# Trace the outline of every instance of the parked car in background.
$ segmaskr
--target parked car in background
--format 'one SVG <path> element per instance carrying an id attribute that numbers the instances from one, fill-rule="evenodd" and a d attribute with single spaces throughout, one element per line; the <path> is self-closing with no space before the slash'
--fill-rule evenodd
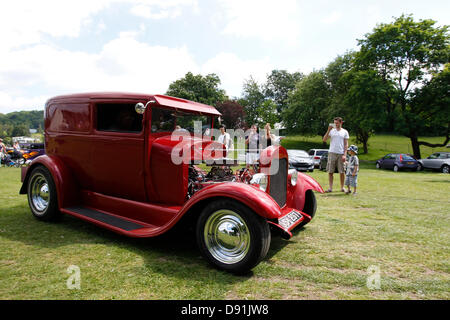
<path id="1" fill-rule="evenodd" d="M 298 171 L 306 171 L 313 172 L 314 168 L 314 161 L 313 159 L 306 151 L 302 150 L 287 150 L 289 158 L 289 168 L 294 169 Z"/>
<path id="2" fill-rule="evenodd" d="M 418 170 L 428 169 L 437 170 L 438 170 L 444 173 L 449 173 L 450 169 L 450 152 L 436 152 L 438 153 L 434 153 L 425 159 L 419 159 L 418 162 Z"/>
<path id="3" fill-rule="evenodd" d="M 313 158 L 314 162 L 314 165 L 317 169 L 319 167 L 320 159 L 323 154 L 328 153 L 328 149 L 310 149 L 308 152 L 309 155 Z"/>
<path id="4" fill-rule="evenodd" d="M 392 169 L 396 172 L 401 170 L 408 169 L 414 171 L 418 169 L 419 163 L 413 156 L 409 154 L 399 153 L 391 153 L 376 161 L 376 168 L 381 169 L 381 168 L 388 169 Z"/>
<path id="5" fill-rule="evenodd" d="M 319 160 L 319 170 L 324 171 L 326 170 L 326 168 L 328 160 L 328 152 L 326 152 L 322 154 Z"/>
<path id="6" fill-rule="evenodd" d="M 328 151 L 324 153 L 323 153 L 321 157 L 320 156 L 319 165 L 319 170 L 323 171 L 327 171 L 326 170 L 328 159 Z M 349 160 L 349 156 L 347 153 L 346 160 L 347 161 Z M 335 172 L 336 173 L 338 173 L 338 169 L 336 165 Z"/>

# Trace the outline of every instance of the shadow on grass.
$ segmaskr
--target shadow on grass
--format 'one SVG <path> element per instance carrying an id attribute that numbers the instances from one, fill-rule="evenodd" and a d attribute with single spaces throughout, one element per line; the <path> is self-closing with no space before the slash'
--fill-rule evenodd
<path id="1" fill-rule="evenodd" d="M 0 238 L 5 238 L 15 242 L 20 242 L 32 247 L 54 249 L 81 244 L 101 245 L 122 248 L 132 252 L 142 257 L 144 261 L 144 269 L 139 272 L 159 273 L 165 276 L 186 280 L 195 278 L 196 283 L 211 282 L 212 278 L 226 285 L 246 280 L 252 276 L 252 272 L 242 276 L 237 276 L 214 268 L 202 257 L 196 243 L 194 231 L 183 227 L 184 225 L 176 226 L 164 234 L 153 238 L 130 238 L 102 228 L 68 215 L 63 215 L 60 222 L 43 222 L 34 218 L 28 208 L 23 205 L 7 209 L 6 214 L 0 215 Z M 290 242 L 282 239 L 274 232 L 269 252 L 265 260 L 269 259 Z"/>

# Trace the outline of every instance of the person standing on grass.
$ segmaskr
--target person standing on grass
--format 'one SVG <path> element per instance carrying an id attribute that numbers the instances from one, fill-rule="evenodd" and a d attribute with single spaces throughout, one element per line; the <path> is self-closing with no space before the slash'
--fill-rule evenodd
<path id="1" fill-rule="evenodd" d="M 348 150 L 350 156 L 349 160 L 347 164 L 346 172 L 345 185 L 346 185 L 348 189 L 345 194 L 349 194 L 351 193 L 351 189 L 349 188 L 353 187 L 354 188 L 353 195 L 357 194 L 356 190 L 357 188 L 357 180 L 359 168 L 359 160 L 357 156 L 358 150 L 357 146 L 353 145 L 351 145 Z"/>
<path id="2" fill-rule="evenodd" d="M 349 136 L 348 131 L 342 127 L 343 121 L 341 117 L 335 117 L 334 120 L 334 124 L 330 124 L 326 133 L 323 138 L 323 142 L 327 142 L 328 138 L 330 138 L 330 146 L 328 155 L 327 170 L 329 178 L 329 189 L 324 192 L 332 192 L 333 188 L 333 176 L 337 166 L 340 177 L 341 192 L 345 192 L 344 187 L 345 174 L 343 165 L 346 160 Z"/>

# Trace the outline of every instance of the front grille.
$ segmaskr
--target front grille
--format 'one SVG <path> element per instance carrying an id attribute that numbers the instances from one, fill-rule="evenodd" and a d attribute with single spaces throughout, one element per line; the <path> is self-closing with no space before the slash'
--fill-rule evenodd
<path id="1" fill-rule="evenodd" d="M 274 158 L 272 162 L 270 171 L 271 175 L 269 176 L 270 182 L 269 180 L 270 187 L 269 193 L 272 197 L 278 204 L 281 208 L 286 204 L 287 182 L 287 158 L 279 159 Z M 277 163 L 278 165 L 278 171 L 277 168 Z"/>

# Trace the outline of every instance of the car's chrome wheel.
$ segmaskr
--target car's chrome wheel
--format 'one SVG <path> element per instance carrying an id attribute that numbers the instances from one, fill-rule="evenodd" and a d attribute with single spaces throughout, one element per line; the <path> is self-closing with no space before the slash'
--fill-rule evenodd
<path id="1" fill-rule="evenodd" d="M 46 178 L 40 173 L 33 176 L 31 182 L 30 181 L 31 186 L 30 190 L 31 194 L 30 195 L 32 204 L 37 214 L 42 214 L 47 208 L 50 200 L 49 187 Z"/>
<path id="2" fill-rule="evenodd" d="M 246 206 L 239 202 L 231 199 L 220 199 L 209 203 L 202 211 L 197 222 L 196 231 L 197 243 L 202 254 L 210 263 L 216 267 L 233 273 L 242 274 L 247 272 L 262 260 L 266 255 L 270 246 L 271 236 L 269 226 L 266 220 Z"/>
<path id="3" fill-rule="evenodd" d="M 376 164 L 376 168 L 379 169 L 381 168 L 380 163 L 377 162 Z"/>
<path id="4" fill-rule="evenodd" d="M 450 167 L 448 165 L 444 165 L 442 168 L 442 172 L 448 174 L 450 171 Z"/>
<path id="5" fill-rule="evenodd" d="M 396 172 L 400 171 L 399 170 L 399 167 L 396 165 L 394 165 L 393 171 Z"/>
<path id="6" fill-rule="evenodd" d="M 242 260 L 249 250 L 251 241 L 250 232 L 245 222 L 240 215 L 235 212 L 230 210 L 223 209 L 215 212 L 207 219 L 204 230 L 204 239 L 207 249 L 215 259 L 225 264 L 233 264 Z"/>
<path id="7" fill-rule="evenodd" d="M 27 190 L 28 201 L 32 214 L 37 218 L 45 221 L 56 220 L 60 215 L 57 203 L 57 194 L 55 184 L 51 175 L 47 168 L 39 166 L 33 169 L 28 179 Z"/>

